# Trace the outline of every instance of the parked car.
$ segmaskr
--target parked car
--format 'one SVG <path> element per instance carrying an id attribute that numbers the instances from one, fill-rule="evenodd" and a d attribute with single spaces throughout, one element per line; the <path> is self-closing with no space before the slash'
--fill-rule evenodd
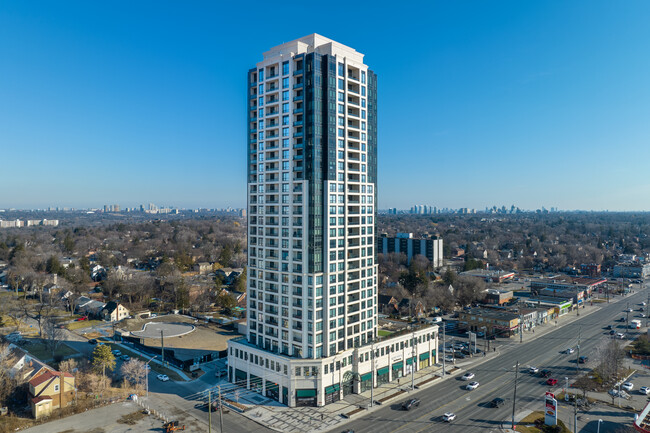
<path id="1" fill-rule="evenodd" d="M 416 398 L 405 401 L 402 405 L 402 409 L 407 411 L 414 407 L 418 407 L 420 403 L 420 400 Z"/>
<path id="2" fill-rule="evenodd" d="M 617 389 L 612 389 L 607 393 L 610 395 L 614 397 L 616 397 L 620 394 L 619 393 Z"/>
<path id="3" fill-rule="evenodd" d="M 466 389 L 472 391 L 470 390 L 474 390 L 478 388 L 480 384 L 478 383 L 480 382 L 473 381 L 475 382 L 470 382 L 470 383 L 466 385 Z"/>
<path id="4" fill-rule="evenodd" d="M 551 386 L 555 386 L 558 382 L 558 380 L 554 378 L 548 378 L 546 382 L 547 385 Z"/>
<path id="5" fill-rule="evenodd" d="M 475 374 L 471 372 L 469 372 L 465 374 L 461 377 L 461 380 L 467 381 L 473 379 L 475 376 Z"/>
<path id="6" fill-rule="evenodd" d="M 215 372 L 215 376 L 218 378 L 222 377 L 227 376 L 227 371 L 225 370 L 220 370 Z"/>
<path id="7" fill-rule="evenodd" d="M 158 377 L 157 378 L 162 381 L 165 382 L 165 381 L 169 381 L 169 377 L 165 374 L 160 374 L 156 376 Z"/>
<path id="8" fill-rule="evenodd" d="M 639 393 L 646 395 L 650 394 L 650 387 L 648 387 L 644 386 L 639 389 Z"/>
<path id="9" fill-rule="evenodd" d="M 609 330 L 613 329 L 613 325 L 609 324 L 611 325 L 607 325 L 605 329 L 608 330 Z"/>
<path id="10" fill-rule="evenodd" d="M 80 317 L 74 320 L 77 321 L 84 321 L 88 320 L 88 316 L 84 316 Z"/>
<path id="11" fill-rule="evenodd" d="M 573 348 L 567 348 L 565 352 L 567 354 L 573 354 L 575 351 L 575 349 Z"/>
<path id="12" fill-rule="evenodd" d="M 113 350 L 112 349 L 112 354 L 116 357 L 120 357 L 121 355 L 121 351 L 117 349 Z"/>
<path id="13" fill-rule="evenodd" d="M 616 338 L 620 339 L 624 339 L 625 337 L 625 335 L 624 334 L 619 332 L 619 333 L 616 334 Z"/>
<path id="14" fill-rule="evenodd" d="M 124 355 L 122 355 L 121 358 L 123 361 L 128 361 L 130 360 L 130 356 L 126 354 Z"/>
<path id="15" fill-rule="evenodd" d="M 444 357 L 445 362 L 454 362 L 454 358 L 451 356 L 448 355 Z"/>
<path id="16" fill-rule="evenodd" d="M 456 414 L 452 412 L 449 412 L 444 414 L 442 419 L 443 419 L 444 422 L 451 422 L 455 420 L 456 418 Z"/>
<path id="17" fill-rule="evenodd" d="M 611 335 L 615 335 L 616 333 L 616 331 L 612 329 L 609 333 Z"/>
<path id="18" fill-rule="evenodd" d="M 490 403 L 491 407 L 496 408 L 498 408 L 504 405 L 505 404 L 505 400 L 501 398 L 494 398 Z"/>
<path id="19" fill-rule="evenodd" d="M 620 387 L 623 389 L 627 391 L 632 391 L 634 387 L 634 384 L 631 382 L 626 382 Z"/>
<path id="20" fill-rule="evenodd" d="M 91 339 L 90 338 L 89 343 L 95 345 L 93 344 L 97 344 L 97 340 L 95 339 Z"/>
<path id="21" fill-rule="evenodd" d="M 583 364 L 588 362 L 589 358 L 586 356 L 580 356 L 578 360 L 579 363 Z"/>
<path id="22" fill-rule="evenodd" d="M 540 376 L 543 378 L 547 378 L 551 376 L 552 373 L 551 370 L 545 369 L 540 372 Z"/>
<path id="23" fill-rule="evenodd" d="M 533 374 L 537 374 L 539 371 L 539 369 L 537 367 L 531 366 L 529 368 L 529 373 Z"/>

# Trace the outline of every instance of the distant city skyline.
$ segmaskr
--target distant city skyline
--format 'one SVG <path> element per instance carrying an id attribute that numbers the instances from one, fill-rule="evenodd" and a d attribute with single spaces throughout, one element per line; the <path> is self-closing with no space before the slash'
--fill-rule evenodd
<path id="1" fill-rule="evenodd" d="M 392 3 L 341 3 L 350 16 L 363 15 L 373 26 L 342 26 L 334 17 L 342 9 L 335 4 L 325 12 L 318 4 L 298 4 L 310 19 L 266 28 L 263 35 L 250 30 L 261 22 L 287 20 L 286 11 L 269 3 L 193 4 L 156 3 L 112 4 L 81 2 L 4 2 L 0 7 L 0 37 L 7 42 L 0 47 L 0 100 L 0 208 L 101 207 L 109 202 L 132 208 L 151 202 L 185 208 L 245 207 L 246 113 L 241 70 L 261 60 L 260 54 L 275 44 L 315 32 L 358 49 L 375 68 L 382 99 L 378 106 L 378 209 L 407 209 L 420 202 L 440 208 L 486 208 L 498 203 L 530 210 L 554 207 L 567 210 L 650 210 L 650 187 L 640 161 L 650 160 L 650 104 L 649 59 L 643 55 L 650 32 L 647 22 L 650 2 L 521 2 L 512 0 L 483 3 L 423 2 L 411 8 L 395 9 Z"/>

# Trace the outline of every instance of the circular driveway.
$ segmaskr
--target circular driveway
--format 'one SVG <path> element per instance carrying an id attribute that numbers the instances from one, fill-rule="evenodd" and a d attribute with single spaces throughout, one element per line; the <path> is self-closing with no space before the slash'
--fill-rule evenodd
<path id="1" fill-rule="evenodd" d="M 174 337 L 184 335 L 194 331 L 195 326 L 188 324 L 184 324 L 157 322 L 149 322 L 144 325 L 142 330 L 131 332 L 132 335 L 142 338 L 161 338 L 161 330 L 164 337 Z"/>

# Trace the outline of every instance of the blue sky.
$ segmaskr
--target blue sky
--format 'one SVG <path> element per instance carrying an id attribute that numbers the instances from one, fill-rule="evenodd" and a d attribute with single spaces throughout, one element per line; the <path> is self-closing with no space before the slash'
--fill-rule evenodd
<path id="1" fill-rule="evenodd" d="M 128 1 L 0 2 L 0 208 L 60 206 L 90 207 L 113 203 L 128 207 L 150 202 L 187 207 L 245 206 L 245 74 L 270 47 L 315 32 L 356 48 L 379 77 L 379 208 L 406 208 L 418 203 L 444 207 L 476 207 L 514 204 L 523 208 L 554 207 L 569 209 L 650 210 L 650 184 L 645 162 L 650 160 L 650 25 L 650 2 L 644 1 L 517 1 L 335 2 L 214 2 Z"/>

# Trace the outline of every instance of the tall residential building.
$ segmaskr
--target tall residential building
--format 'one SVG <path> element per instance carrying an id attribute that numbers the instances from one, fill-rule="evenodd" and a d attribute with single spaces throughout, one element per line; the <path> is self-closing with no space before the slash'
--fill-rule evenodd
<path id="1" fill-rule="evenodd" d="M 377 239 L 377 252 L 382 254 L 397 253 L 405 253 L 409 265 L 414 256 L 421 255 L 425 257 L 430 261 L 433 268 L 439 268 L 444 265 L 443 254 L 443 239 L 434 235 L 425 235 L 421 238 L 414 238 L 412 233 L 398 233 L 393 238 L 384 232 Z"/>
<path id="2" fill-rule="evenodd" d="M 264 54 L 263 59 L 247 74 L 248 166 L 248 308 L 246 337 L 229 341 L 229 379 L 289 405 L 321 405 L 370 386 L 371 374 L 355 386 L 352 380 L 343 380 L 342 373 L 363 371 L 359 363 L 368 361 L 372 346 L 377 340 L 377 271 L 375 243 L 377 148 L 377 78 L 363 61 L 363 54 L 315 33 L 273 48 Z"/>

